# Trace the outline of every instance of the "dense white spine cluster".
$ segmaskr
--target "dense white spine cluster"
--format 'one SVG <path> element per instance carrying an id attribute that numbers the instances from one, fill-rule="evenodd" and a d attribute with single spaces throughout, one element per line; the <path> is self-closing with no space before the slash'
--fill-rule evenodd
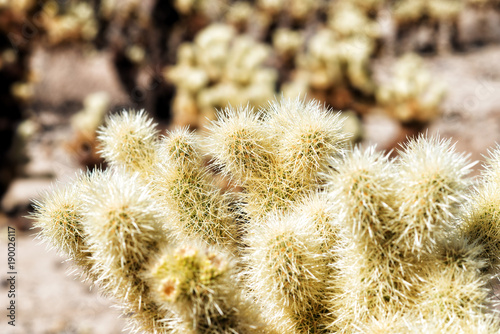
<path id="1" fill-rule="evenodd" d="M 399 178 L 400 186 L 397 196 L 400 215 L 399 219 L 402 224 L 402 232 L 397 241 L 402 244 L 402 248 L 414 252 L 430 252 L 436 241 L 442 237 L 455 222 L 460 204 L 467 200 L 467 193 L 470 182 L 466 177 L 474 164 L 467 161 L 467 156 L 455 152 L 454 145 L 451 145 L 450 140 L 443 140 L 436 137 L 428 138 L 421 136 L 415 139 L 410 140 L 401 152 L 401 157 L 398 163 L 399 167 Z"/>

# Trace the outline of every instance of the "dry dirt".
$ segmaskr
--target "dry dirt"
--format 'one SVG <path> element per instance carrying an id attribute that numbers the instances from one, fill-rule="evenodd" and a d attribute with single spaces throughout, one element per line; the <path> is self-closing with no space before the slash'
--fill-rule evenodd
<path id="1" fill-rule="evenodd" d="M 68 275 L 70 268 L 69 263 L 63 263 L 64 259 L 38 242 L 33 240 L 32 233 L 18 233 L 16 244 L 16 282 L 15 286 L 16 316 L 15 327 L 8 325 L 6 316 L 9 300 L 7 295 L 10 288 L 5 279 L 7 270 L 7 249 L 6 238 L 7 232 L 4 228 L 1 232 L 0 253 L 0 264 L 2 280 L 0 291 L 0 304 L 2 308 L 0 326 L 0 333 L 5 334 L 116 334 L 121 333 L 125 323 L 123 319 L 118 319 L 119 311 L 112 308 L 112 302 L 106 298 L 100 296 L 95 290 L 75 279 L 75 275 Z"/>

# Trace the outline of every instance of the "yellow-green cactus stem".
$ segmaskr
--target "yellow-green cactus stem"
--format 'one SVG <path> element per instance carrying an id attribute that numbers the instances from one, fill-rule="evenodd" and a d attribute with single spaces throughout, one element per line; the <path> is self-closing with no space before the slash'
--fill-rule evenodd
<path id="1" fill-rule="evenodd" d="M 202 157 L 195 134 L 185 129 L 179 129 L 170 133 L 161 140 L 159 151 L 161 157 L 159 162 L 154 168 L 151 179 L 151 185 L 160 202 L 165 204 L 169 212 L 176 216 L 168 222 L 175 226 L 180 238 L 189 237 L 204 240 L 207 244 L 221 247 L 232 252 L 236 252 L 236 245 L 238 237 L 235 215 L 231 208 L 232 197 L 230 193 L 225 193 L 217 187 L 203 163 Z"/>
<path id="2" fill-rule="evenodd" d="M 157 139 L 158 132 L 152 118 L 147 117 L 144 110 L 138 111 L 125 111 L 109 116 L 106 120 L 104 125 L 98 131 L 98 139 L 101 144 L 101 155 L 110 165 L 122 167 L 130 171 L 139 173 L 146 178 L 151 168 L 157 161 Z"/>

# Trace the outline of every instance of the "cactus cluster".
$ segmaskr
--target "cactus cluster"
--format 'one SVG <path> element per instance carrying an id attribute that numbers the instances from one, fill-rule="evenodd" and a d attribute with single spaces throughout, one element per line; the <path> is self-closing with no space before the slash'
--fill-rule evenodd
<path id="1" fill-rule="evenodd" d="M 80 39 L 84 41 L 89 41 L 95 38 L 98 32 L 98 23 L 91 5 L 85 2 L 71 3 L 67 6 L 61 6 L 55 1 L 49 1 L 44 6 L 43 24 L 46 28 L 49 45 L 60 44 L 69 40 L 76 40 Z"/>
<path id="2" fill-rule="evenodd" d="M 466 155 L 456 152 L 450 141 L 423 134 L 400 148 L 397 159 L 371 148 L 351 147 L 339 116 L 316 102 L 280 98 L 257 112 L 248 107 L 227 108 L 203 131 L 197 133 L 181 128 L 160 136 L 152 120 L 143 112 L 127 111 L 111 116 L 99 131 L 102 153 L 109 165 L 109 169 L 80 173 L 72 184 L 62 185 L 35 203 L 34 219 L 40 237 L 70 259 L 80 268 L 83 277 L 97 285 L 102 293 L 114 298 L 123 310 L 131 332 L 168 333 L 498 333 L 500 326 L 489 284 L 500 263 L 498 252 L 500 245 L 499 204 L 500 147 L 493 150 L 484 173 L 476 183 L 468 176 L 473 166 Z M 224 177 L 236 187 L 221 189 L 216 180 Z"/>
<path id="3" fill-rule="evenodd" d="M 379 105 L 385 108 L 385 111 L 392 117 L 402 122 L 408 122 L 415 121 L 424 123 L 434 119 L 440 114 L 440 105 L 446 92 L 446 88 L 443 82 L 433 78 L 429 71 L 425 69 L 421 58 L 415 54 L 409 53 L 398 59 L 394 66 L 393 72 L 393 76 L 390 81 L 382 84 L 378 88 L 376 94 L 376 98 Z"/>
<path id="4" fill-rule="evenodd" d="M 315 34 L 307 43 L 306 52 L 297 56 L 294 79 L 283 87 L 284 94 L 288 96 L 296 96 L 298 91 L 310 91 L 315 98 L 344 109 L 353 99 L 353 90 L 357 90 L 365 96 L 372 96 L 374 89 L 374 84 L 370 67 L 370 58 L 374 55 L 377 40 L 380 34 L 376 21 L 369 17 L 363 9 L 348 1 L 334 2 L 329 8 L 326 26 Z"/>
<path id="5" fill-rule="evenodd" d="M 379 58 L 384 53 L 394 53 L 395 40 L 405 39 L 407 28 L 412 33 L 415 27 L 429 23 L 421 18 L 431 16 L 440 25 L 450 28 L 447 19 L 437 16 L 446 12 L 438 8 L 459 7 L 454 13 L 449 15 L 455 17 L 462 12 L 463 2 L 444 0 L 435 3 L 425 0 L 417 2 L 405 1 L 387 2 L 379 0 L 367 1 L 350 0 L 309 2 L 262 0 L 253 5 L 247 2 L 236 1 L 218 20 L 213 19 L 209 25 L 195 33 L 194 41 L 181 44 L 178 50 L 176 65 L 165 67 L 165 79 L 175 86 L 175 94 L 172 104 L 175 125 L 203 126 L 205 118 L 214 119 L 214 109 L 250 102 L 251 106 L 260 107 L 277 91 L 290 98 L 305 95 L 310 98 L 316 99 L 341 110 L 351 110 L 360 116 L 371 109 L 382 109 L 402 123 L 420 122 L 425 123 L 431 121 L 440 113 L 439 105 L 443 96 L 443 86 L 424 92 L 420 82 L 429 81 L 428 74 L 419 75 L 419 85 L 408 84 L 407 74 L 394 74 L 393 82 L 405 82 L 405 92 L 394 92 L 390 84 L 384 86 L 373 73 L 374 58 Z M 401 68 L 422 67 L 415 54 L 412 58 L 404 56 L 398 59 Z M 438 44 L 448 43 L 449 36 L 443 33 Z M 409 7 L 416 18 L 408 19 L 404 16 Z M 396 24 L 388 28 L 384 22 L 388 20 Z M 398 72 L 408 72 L 410 76 L 414 74 L 412 69 L 403 70 Z M 272 40 L 272 49 L 265 44 Z M 410 43 L 416 39 L 406 36 Z M 391 27 L 397 31 L 389 32 Z M 412 46 L 406 49 L 416 49 Z"/>
<path id="6" fill-rule="evenodd" d="M 233 27 L 223 24 L 213 24 L 202 31 L 197 35 L 194 42 L 181 45 L 178 50 L 178 63 L 165 71 L 166 78 L 177 85 L 177 90 L 173 102 L 174 124 L 182 126 L 187 125 L 195 126 L 202 125 L 205 118 L 214 119 L 215 108 L 223 108 L 229 104 L 238 105 L 247 102 L 256 107 L 263 105 L 268 99 L 272 98 L 277 75 L 274 69 L 264 66 L 264 63 L 269 56 L 269 49 L 263 44 L 256 41 L 247 35 L 238 35 Z"/>
<path id="7" fill-rule="evenodd" d="M 394 16 L 397 22 L 403 24 L 411 22 L 415 22 L 421 20 L 426 16 L 435 21 L 455 21 L 466 5 L 466 1 L 460 0 L 440 0 L 436 1 L 422 0 L 413 1 L 403 0 L 399 0 L 393 5 L 394 11 Z"/>

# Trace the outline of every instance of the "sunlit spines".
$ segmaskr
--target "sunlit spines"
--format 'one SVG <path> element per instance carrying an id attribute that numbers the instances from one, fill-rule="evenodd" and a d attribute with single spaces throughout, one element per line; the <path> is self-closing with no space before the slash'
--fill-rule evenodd
<path id="1" fill-rule="evenodd" d="M 459 237 L 467 239 L 482 246 L 483 250 L 481 254 L 482 258 L 487 261 L 488 265 L 487 269 L 494 271 L 500 267 L 500 226 L 499 222 L 500 216 L 500 212 L 498 208 L 500 207 L 500 146 L 497 145 L 494 149 L 490 150 L 480 179 L 481 183 L 477 184 L 462 212 L 459 227 Z"/>
<path id="2" fill-rule="evenodd" d="M 196 136 L 185 129 L 171 131 L 161 142 L 154 139 L 155 157 L 151 166 L 134 173 L 134 168 L 113 164 L 109 170 L 81 174 L 75 184 L 47 196 L 38 203 L 35 215 L 46 237 L 78 262 L 76 252 L 82 253 L 98 286 L 118 300 L 133 333 L 275 333 L 479 333 L 498 332 L 497 314 L 486 312 L 495 306 L 488 295 L 489 269 L 499 268 L 497 210 L 500 205 L 497 167 L 500 153 L 493 153 L 480 185 L 470 193 L 466 176 L 471 166 L 465 156 L 455 153 L 448 141 L 422 136 L 406 145 L 399 159 L 391 160 L 383 153 L 376 153 L 374 149 L 344 149 L 341 139 L 334 136 L 307 147 L 300 140 L 309 131 L 325 134 L 329 133 L 322 123 L 337 124 L 322 118 L 320 105 L 288 100 L 270 103 L 280 110 L 264 109 L 256 116 L 247 108 L 229 110 L 212 124 L 208 141 L 218 168 L 244 189 L 236 202 L 231 192 L 222 192 L 203 163 Z M 262 327 L 251 302 L 272 325 L 271 329 Z M 221 247 L 243 258 L 239 263 L 219 251 Z M 53 204 L 60 215 L 50 219 Z M 68 197 L 73 207 L 60 206 Z M 237 133 L 240 143 L 229 145 Z M 301 121 L 289 120 L 294 114 Z"/>
<path id="3" fill-rule="evenodd" d="M 67 257 L 83 270 L 85 275 L 89 275 L 93 264 L 86 240 L 84 228 L 85 212 L 83 204 L 78 180 L 73 183 L 58 187 L 49 193 L 44 194 L 41 200 L 35 200 L 34 205 L 35 211 L 31 214 L 31 218 L 35 220 L 34 227 L 41 229 L 37 234 L 37 238 L 42 240 L 58 251 L 61 254 Z"/>
<path id="4" fill-rule="evenodd" d="M 468 187 L 471 183 L 466 177 L 474 163 L 470 163 L 467 156 L 456 152 L 450 140 L 422 135 L 409 141 L 400 153 L 399 168 L 399 191 L 397 197 L 398 201 L 402 232 L 397 241 L 404 252 L 412 252 L 419 256 L 423 252 L 429 252 L 435 244 L 437 239 L 441 238 L 457 217 L 459 206 L 467 197 Z"/>
<path id="5" fill-rule="evenodd" d="M 323 319 L 325 312 L 322 302 L 325 294 L 329 271 L 327 265 L 329 259 L 323 251 L 323 239 L 311 218 L 305 214 L 281 214 L 276 212 L 250 227 L 245 242 L 250 246 L 244 258 L 249 267 L 248 283 L 252 293 L 262 305 L 266 319 L 278 332 L 287 333 L 306 333 L 313 328 L 320 328 L 324 326 Z"/>
<path id="6" fill-rule="evenodd" d="M 343 333 L 350 333 L 353 329 L 368 321 L 369 317 L 381 317 L 387 313 L 399 310 L 407 303 L 411 285 L 408 278 L 410 265 L 401 257 L 394 244 L 394 238 L 398 233 L 397 209 L 395 205 L 396 184 L 394 167 L 387 155 L 376 152 L 374 146 L 364 150 L 356 148 L 345 156 L 344 160 L 333 164 L 334 172 L 329 176 L 328 187 L 332 207 L 336 208 L 338 225 L 342 226 L 337 260 L 334 266 L 338 275 L 335 279 L 337 286 L 341 293 L 332 296 L 330 309 L 337 317 L 330 326 Z"/>
<path id="7" fill-rule="evenodd" d="M 441 314 L 423 314 L 417 309 L 406 313 L 400 312 L 390 313 L 382 317 L 373 317 L 366 322 L 355 328 L 352 332 L 358 334 L 363 334 L 367 333 L 374 334 L 384 334 L 388 333 L 395 334 L 419 334 L 423 333 L 430 334 L 454 333 L 459 334 L 472 334 L 479 333 L 490 334 L 497 333 L 497 329 L 498 323 L 490 313 L 482 317 L 478 317 L 473 319 L 467 318 L 456 317 L 451 320 L 442 319 Z"/>
<path id="8" fill-rule="evenodd" d="M 363 151 L 359 148 L 354 148 L 352 152 L 347 154 L 342 162 L 332 162 L 335 170 L 330 176 L 328 182 L 329 191 L 333 207 L 337 208 L 339 221 L 346 227 L 360 248 L 377 252 L 374 248 L 388 242 L 395 231 L 395 189 L 394 168 L 386 155 L 376 152 L 374 146 Z"/>
<path id="9" fill-rule="evenodd" d="M 461 237 L 466 238 L 481 245 L 483 249 L 481 254 L 483 258 L 488 260 L 488 268 L 495 269 L 500 266 L 500 209 L 500 187 L 492 183 L 484 183 L 481 188 L 476 190 L 469 203 L 465 208 L 459 227 Z"/>
<path id="10" fill-rule="evenodd" d="M 459 230 L 454 230 L 453 234 L 448 234 L 446 238 L 438 243 L 437 251 L 432 258 L 442 263 L 446 266 L 453 267 L 457 270 L 476 272 L 482 272 L 489 264 L 486 257 L 484 257 L 484 244 L 477 241 L 472 242 L 461 234 Z"/>
<path id="11" fill-rule="evenodd" d="M 151 296 L 151 292 L 148 292 L 149 296 L 143 301 L 140 311 L 137 310 L 137 306 L 135 302 L 127 303 L 123 303 L 120 305 L 120 309 L 123 315 L 126 319 L 126 324 L 123 330 L 133 334 L 141 334 L 145 333 L 158 334 L 172 334 L 172 324 L 181 322 L 178 316 L 170 310 L 162 308 Z"/>
<path id="12" fill-rule="evenodd" d="M 138 311 L 143 305 L 145 295 L 148 289 L 144 281 L 139 275 L 153 255 L 169 241 L 169 232 L 163 229 L 161 224 L 163 216 L 158 210 L 158 204 L 154 202 L 148 188 L 139 186 L 138 175 L 131 176 L 123 171 L 112 170 L 107 173 L 108 177 L 107 181 L 96 185 L 84 196 L 85 206 L 88 212 L 85 230 L 92 257 L 96 264 L 95 269 L 100 275 L 99 280 L 105 292 L 110 293 L 119 300 L 136 303 Z"/>
<path id="13" fill-rule="evenodd" d="M 126 322 L 123 331 L 132 334 L 141 334 L 145 333 L 158 334 L 172 334 L 172 327 L 170 324 L 180 319 L 170 310 L 161 308 L 159 304 L 149 296 L 147 296 L 142 302 L 140 310 L 138 311 L 136 302 L 120 302 L 119 307 L 120 311 Z M 146 294 L 150 296 L 150 291 Z"/>
<path id="14" fill-rule="evenodd" d="M 195 135 L 185 130 L 175 130 L 162 139 L 159 150 L 160 156 L 159 162 L 155 165 L 151 174 L 151 186 L 160 203 L 164 204 L 166 208 L 177 216 L 169 221 L 175 228 L 180 239 L 185 237 L 203 239 L 207 244 L 221 247 L 234 252 L 236 246 L 237 232 L 234 212 L 232 212 L 230 206 L 232 199 L 231 193 L 225 193 L 217 187 L 203 163 L 202 158 Z"/>
<path id="15" fill-rule="evenodd" d="M 267 108 L 266 126 L 268 127 L 268 133 L 272 137 L 278 161 L 282 168 L 290 173 L 289 177 L 299 179 L 305 182 L 315 182 L 318 172 L 323 171 L 328 166 L 329 160 L 332 156 L 337 156 L 345 149 L 349 135 L 343 131 L 343 121 L 339 113 L 335 113 L 321 106 L 317 100 L 308 102 L 299 98 L 293 99 L 282 98 L 271 103 Z"/>
<path id="16" fill-rule="evenodd" d="M 457 328 L 464 328 L 458 332 L 471 333 L 476 333 L 471 330 L 482 323 L 489 323 L 491 329 L 496 328 L 495 322 L 498 322 L 493 314 L 489 309 L 491 300 L 488 296 L 487 279 L 474 270 L 465 270 L 454 265 L 448 265 L 444 263 L 436 263 L 434 267 L 429 267 L 421 273 L 424 282 L 419 286 L 418 311 L 424 319 L 434 319 L 438 328 L 444 329 L 448 327 L 452 330 L 455 326 L 457 322 L 461 325 Z M 445 330 L 451 333 L 456 333 L 456 331 Z"/>
<path id="17" fill-rule="evenodd" d="M 138 172 L 144 177 L 148 175 L 148 171 L 157 160 L 157 154 L 156 150 L 158 132 L 152 118 L 149 118 L 143 110 L 137 112 L 133 110 L 128 111 L 124 110 L 121 113 L 109 116 L 106 120 L 105 125 L 98 130 L 98 139 L 101 144 L 101 155 L 110 165 L 124 167 L 131 172 Z"/>
<path id="18" fill-rule="evenodd" d="M 159 198 L 160 203 L 163 203 L 165 208 L 175 213 L 177 217 L 169 222 L 176 230 L 179 237 L 199 238 L 210 245 L 215 245 L 235 252 L 237 235 L 236 230 L 235 213 L 230 210 L 231 194 L 225 194 L 210 181 L 203 171 L 196 171 L 189 174 L 183 174 L 170 165 L 164 165 L 156 168 L 152 184 L 155 192 Z"/>
<path id="19" fill-rule="evenodd" d="M 488 286 L 489 275 L 484 275 L 484 269 L 488 267 L 488 261 L 483 256 L 483 246 L 477 240 L 472 242 L 461 235 L 460 231 L 455 230 L 448 234 L 445 239 L 439 240 L 435 253 L 423 261 L 419 267 L 419 274 L 421 281 L 417 288 L 418 295 L 417 299 L 418 311 L 423 319 L 433 319 L 437 327 L 442 329 L 450 327 L 446 332 L 455 332 L 474 333 L 474 329 L 481 328 L 487 323 L 491 329 L 497 328 L 498 320 L 498 311 L 491 311 L 495 308 Z"/>
<path id="20" fill-rule="evenodd" d="M 240 183 L 244 183 L 255 178 L 258 179 L 266 178 L 273 160 L 271 149 L 271 142 L 261 121 L 262 115 L 248 107 L 228 108 L 223 111 L 219 112 L 217 120 L 207 127 L 209 132 L 207 142 L 207 147 L 214 160 L 215 164 L 221 167 L 223 173 L 234 178 Z"/>
<path id="21" fill-rule="evenodd" d="M 343 227 L 341 222 L 337 219 L 338 213 L 333 205 L 327 192 L 318 192 L 305 197 L 303 201 L 293 206 L 293 214 L 304 217 L 309 217 L 311 224 L 321 237 L 321 249 L 327 269 L 326 278 L 323 283 L 326 287 L 322 302 L 322 310 L 318 310 L 321 314 L 320 325 L 320 332 L 332 330 L 331 325 L 335 320 L 338 314 L 336 306 L 331 302 L 344 292 L 340 289 L 339 280 L 339 267 L 338 265 L 339 257 L 343 254 L 340 252 L 345 246 L 346 241 L 345 236 L 342 232 Z"/>
<path id="22" fill-rule="evenodd" d="M 164 137 L 162 139 L 159 144 L 159 155 L 166 161 L 177 168 L 184 173 L 188 173 L 200 170 L 203 162 L 199 146 L 199 140 L 194 132 L 190 131 L 186 128 L 179 128 L 170 132 Z"/>
<path id="23" fill-rule="evenodd" d="M 365 324 L 370 317 L 381 318 L 389 313 L 398 311 L 405 312 L 415 306 L 415 295 L 413 287 L 412 270 L 411 265 L 402 259 L 391 248 L 387 250 L 381 247 L 365 252 L 356 245 L 349 242 L 349 237 L 345 236 L 344 248 L 338 251 L 339 256 L 334 266 L 338 274 L 333 281 L 338 292 L 332 295 L 329 304 L 330 312 L 335 316 L 329 327 L 335 332 L 342 333 L 357 333 L 356 329 Z M 371 258 L 366 256 L 367 253 L 371 255 L 378 251 L 378 256 Z"/>
<path id="24" fill-rule="evenodd" d="M 406 319 L 406 328 L 403 327 L 400 333 L 409 334 L 418 334 L 422 333 L 435 334 L 449 333 L 470 334 L 480 333 L 485 334 L 494 334 L 498 333 L 498 323 L 492 314 L 485 314 L 481 317 L 478 317 L 473 319 L 456 317 L 451 321 L 448 321 L 441 319 L 439 313 L 430 317 L 420 317 L 413 321 L 410 319 Z"/>
<path id="25" fill-rule="evenodd" d="M 393 312 L 389 312 L 382 316 L 372 316 L 367 319 L 361 324 L 351 330 L 352 333 L 360 334 L 364 333 L 377 334 L 385 334 L 389 333 L 394 334 L 416 334 L 421 332 L 410 331 L 409 324 L 407 321 L 407 314 L 403 315 L 403 313 L 398 311 Z"/>
<path id="26" fill-rule="evenodd" d="M 171 324 L 175 333 L 205 333 L 209 334 L 252 333 L 259 333 L 262 329 L 259 318 L 248 301 L 244 300 L 240 291 L 236 289 L 238 284 L 235 274 L 235 264 L 232 259 L 225 255 L 195 243 L 177 245 L 167 250 L 150 272 L 150 280 L 152 287 L 152 297 L 165 308 L 173 310 L 179 319 Z"/>
<path id="27" fill-rule="evenodd" d="M 338 116 L 330 113 L 318 103 L 305 101 L 299 98 L 294 100 L 281 97 L 256 113 L 247 108 L 226 109 L 210 127 L 207 139 L 207 148 L 215 162 L 225 174 L 229 176 L 245 189 L 242 201 L 246 203 L 246 211 L 252 217 L 261 217 L 274 210 L 287 210 L 293 206 L 295 202 L 299 202 L 319 189 L 318 180 L 320 171 L 325 170 L 333 156 L 338 156 L 345 148 L 348 135 L 342 131 L 342 122 Z"/>
<path id="28" fill-rule="evenodd" d="M 323 249 L 324 253 L 331 253 L 331 255 L 335 257 L 334 251 L 338 245 L 340 237 L 340 229 L 339 222 L 337 218 L 338 213 L 332 205 L 330 198 L 326 192 L 318 192 L 306 197 L 302 202 L 298 203 L 294 206 L 294 212 L 300 215 L 309 216 L 312 222 L 321 235 L 323 243 Z"/>
<path id="29" fill-rule="evenodd" d="M 273 166 L 265 177 L 267 178 L 249 180 L 245 187 L 245 191 L 241 195 L 241 201 L 245 211 L 252 219 L 259 219 L 272 212 L 277 211 L 288 211 L 306 195 L 317 189 L 317 184 L 311 183 L 305 184 L 296 179 L 286 177 L 289 174 Z"/>

